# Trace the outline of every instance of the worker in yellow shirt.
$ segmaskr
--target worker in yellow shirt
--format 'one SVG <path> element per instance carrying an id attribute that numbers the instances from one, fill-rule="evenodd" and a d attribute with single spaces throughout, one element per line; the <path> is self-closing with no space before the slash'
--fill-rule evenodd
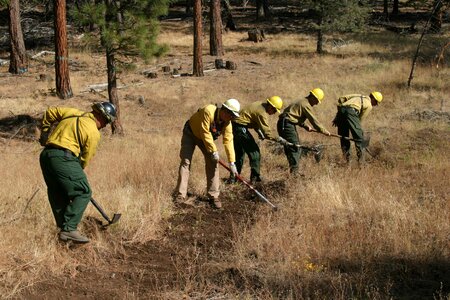
<path id="1" fill-rule="evenodd" d="M 207 195 L 212 207 L 218 209 L 222 208 L 222 204 L 219 198 L 220 193 L 219 188 L 220 181 L 219 174 L 219 153 L 215 141 L 219 136 L 223 135 L 223 143 L 232 174 L 236 174 L 235 156 L 231 120 L 239 116 L 240 105 L 237 99 L 229 99 L 219 106 L 210 104 L 203 107 L 193 114 L 185 124 L 181 141 L 179 173 L 176 190 L 176 195 L 174 201 L 176 204 L 185 202 L 187 193 L 188 183 L 193 154 L 196 147 L 200 149 L 204 155 L 206 167 L 205 168 L 207 180 Z"/>
<path id="2" fill-rule="evenodd" d="M 249 130 L 250 129 L 254 129 L 257 133 L 260 139 L 267 139 L 284 144 L 288 142 L 283 137 L 276 137 L 273 133 L 269 125 L 269 116 L 280 112 L 284 101 L 278 96 L 274 96 L 262 101 L 257 101 L 243 108 L 240 113 L 240 116 L 232 121 L 233 125 L 234 148 L 236 155 L 236 161 L 237 173 L 241 173 L 246 153 L 249 157 L 251 170 L 250 180 L 253 184 L 261 181 L 260 168 L 260 159 L 261 161 L 260 149 L 258 145 Z M 234 183 L 235 177 L 231 176 L 229 181 Z"/>
<path id="3" fill-rule="evenodd" d="M 360 123 L 365 119 L 372 109 L 373 106 L 377 106 L 383 99 L 382 93 L 375 91 L 368 96 L 357 94 L 352 94 L 340 97 L 337 104 L 337 113 L 332 124 L 338 128 L 338 134 L 342 136 L 341 141 L 341 147 L 343 155 L 348 163 L 350 160 L 350 150 L 351 144 L 348 139 L 350 131 L 355 142 L 356 150 L 359 164 L 360 163 L 364 162 L 364 148 L 362 143 L 364 139 L 364 133 Z"/>
<path id="4" fill-rule="evenodd" d="M 282 114 L 280 114 L 277 124 L 277 128 L 278 134 L 293 145 L 284 146 L 284 151 L 289 163 L 290 171 L 293 174 L 297 173 L 299 168 L 299 160 L 302 156 L 302 152 L 301 148 L 294 146 L 300 144 L 300 142 L 296 128 L 296 126 L 300 126 L 308 131 L 312 131 L 312 129 L 309 125 L 305 123 L 307 119 L 311 125 L 318 131 L 326 135 L 330 135 L 329 131 L 320 123 L 314 115 L 312 107 L 322 102 L 324 98 L 324 94 L 323 90 L 319 88 L 315 88 L 309 92 L 309 94 L 304 98 L 292 104 L 285 108 Z"/>
<path id="5" fill-rule="evenodd" d="M 42 122 L 40 144 L 45 147 L 40 155 L 40 165 L 48 191 L 48 197 L 56 223 L 60 229 L 59 238 L 64 241 L 70 240 L 80 243 L 86 243 L 90 241 L 76 229 L 91 198 L 92 192 L 85 173 L 83 170 L 94 155 L 101 136 L 99 130 L 116 119 L 116 109 L 114 105 L 108 102 L 94 103 L 91 112 L 84 112 L 74 108 L 52 107 L 46 110 Z M 57 123 L 55 129 L 50 133 L 51 125 Z"/>

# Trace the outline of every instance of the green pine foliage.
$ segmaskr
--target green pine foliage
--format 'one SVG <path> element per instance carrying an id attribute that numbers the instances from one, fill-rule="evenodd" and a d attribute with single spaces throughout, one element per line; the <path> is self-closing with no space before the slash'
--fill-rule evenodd
<path id="1" fill-rule="evenodd" d="M 316 28 L 328 33 L 339 32 L 354 32 L 362 30 L 368 19 L 370 11 L 368 4 L 364 1 L 358 0 L 309 0 L 308 3 L 309 8 L 313 11 L 317 19 Z"/>
<path id="2" fill-rule="evenodd" d="M 168 8 L 169 0 L 128 0 L 114 1 L 108 0 L 99 4 L 87 3 L 73 11 L 73 17 L 81 26 L 90 26 L 94 25 L 99 30 L 88 33 L 91 35 L 100 35 L 100 40 L 102 47 L 119 55 L 132 56 L 138 55 L 146 59 L 156 56 L 160 56 L 167 51 L 167 46 L 157 44 L 156 39 L 159 32 L 159 22 L 158 18 L 163 15 L 167 14 Z"/>

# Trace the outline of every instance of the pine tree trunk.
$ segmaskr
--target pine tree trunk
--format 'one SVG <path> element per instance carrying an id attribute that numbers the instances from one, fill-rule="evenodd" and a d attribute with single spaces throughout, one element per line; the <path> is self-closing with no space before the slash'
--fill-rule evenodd
<path id="1" fill-rule="evenodd" d="M 271 14 L 270 12 L 268 0 L 256 0 L 256 19 L 259 20 L 260 18 L 271 19 Z"/>
<path id="2" fill-rule="evenodd" d="M 317 34 L 317 46 L 316 51 L 318 54 L 322 54 L 323 52 L 323 32 L 321 27 L 323 20 L 323 18 L 321 14 L 319 14 L 317 21 L 317 28 L 318 26 Z"/>
<path id="3" fill-rule="evenodd" d="M 58 96 L 62 99 L 67 99 L 72 97 L 73 95 L 70 84 L 68 60 L 69 60 L 68 53 L 67 41 L 66 22 L 66 0 L 54 0 L 54 11 L 55 43 L 55 68 L 56 88 L 56 92 Z"/>
<path id="4" fill-rule="evenodd" d="M 389 19 L 389 13 L 388 8 L 389 10 L 388 4 L 389 0 L 383 0 L 383 13 L 386 21 L 390 20 Z"/>
<path id="5" fill-rule="evenodd" d="M 123 128 L 121 124 L 120 115 L 120 106 L 119 99 L 117 91 L 117 82 L 115 54 L 114 49 L 106 41 L 102 40 L 102 44 L 105 48 L 106 54 L 107 67 L 108 87 L 108 91 L 109 101 L 116 106 L 116 119 L 111 125 L 113 135 L 114 134 L 123 134 Z M 108 29 L 112 29 L 114 24 L 119 21 L 117 12 L 115 12 L 114 5 L 114 0 L 103 0 L 106 6 L 105 21 L 105 27 Z"/>
<path id="6" fill-rule="evenodd" d="M 392 14 L 394 15 L 398 15 L 399 13 L 399 0 L 394 0 L 393 3 L 393 9 Z"/>
<path id="7" fill-rule="evenodd" d="M 19 0 L 10 0 L 9 7 L 9 29 L 11 50 L 10 57 L 10 61 L 9 72 L 13 74 L 20 74 L 24 73 L 28 71 L 28 60 L 26 55 L 25 42 L 24 44 L 23 34 L 20 21 L 20 7 Z"/>
<path id="8" fill-rule="evenodd" d="M 322 54 L 323 52 L 323 33 L 321 29 L 318 29 L 317 34 L 317 48 L 316 50 L 318 54 Z"/>
<path id="9" fill-rule="evenodd" d="M 192 0 L 186 0 L 185 5 L 185 12 L 188 16 L 191 12 Z"/>
<path id="10" fill-rule="evenodd" d="M 107 65 L 108 81 L 108 91 L 109 101 L 116 106 L 116 110 L 117 116 L 115 121 L 111 125 L 113 134 L 123 134 L 123 128 L 120 121 L 120 106 L 119 99 L 117 91 L 117 80 L 115 64 L 115 60 L 114 53 L 111 49 L 107 49 L 106 54 Z"/>
<path id="11" fill-rule="evenodd" d="M 435 11 L 433 15 L 432 16 L 430 23 L 430 31 L 434 33 L 436 33 L 440 32 L 442 28 L 443 16 L 443 4 L 441 0 L 435 0 L 434 3 Z"/>
<path id="12" fill-rule="evenodd" d="M 224 54 L 223 46 L 222 41 L 222 29 L 221 8 L 221 4 L 220 0 L 211 0 L 210 5 L 210 55 L 215 56 L 223 56 Z"/>
<path id="13" fill-rule="evenodd" d="M 202 7 L 201 0 L 194 0 L 194 44 L 193 68 L 193 75 L 199 77 L 204 76 L 203 72 L 202 51 L 202 17 L 201 13 L 202 11 Z"/>

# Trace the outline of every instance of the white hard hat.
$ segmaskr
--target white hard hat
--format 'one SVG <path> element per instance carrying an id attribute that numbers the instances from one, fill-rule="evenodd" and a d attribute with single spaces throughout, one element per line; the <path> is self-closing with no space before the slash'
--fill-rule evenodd
<path id="1" fill-rule="evenodd" d="M 239 117 L 240 105 L 239 101 L 235 99 L 228 99 L 223 103 L 223 107 L 227 108 L 227 109 L 233 113 L 235 117 Z"/>

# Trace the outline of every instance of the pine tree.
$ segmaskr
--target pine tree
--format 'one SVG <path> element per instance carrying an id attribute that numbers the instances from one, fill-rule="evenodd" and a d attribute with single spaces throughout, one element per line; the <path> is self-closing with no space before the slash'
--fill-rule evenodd
<path id="1" fill-rule="evenodd" d="M 317 53 L 323 53 L 323 33 L 344 32 L 352 32 L 360 30 L 364 26 L 369 15 L 369 10 L 367 5 L 361 0 L 310 0 L 305 4 L 313 11 L 315 18 L 315 26 L 317 30 Z"/>
<path id="2" fill-rule="evenodd" d="M 66 23 L 66 0 L 54 0 L 54 17 L 55 39 L 55 68 L 56 88 L 56 92 L 58 96 L 62 99 L 66 99 L 71 98 L 73 94 L 70 83 L 69 68 L 69 60 L 68 47 Z"/>
<path id="3" fill-rule="evenodd" d="M 224 54 L 222 39 L 222 28 L 221 9 L 221 5 L 220 0 L 211 0 L 210 3 L 210 56 L 223 56 Z"/>
<path id="4" fill-rule="evenodd" d="M 194 15 L 194 44 L 193 67 L 193 75 L 199 77 L 204 76 L 203 70 L 202 49 L 202 13 L 201 15 L 202 9 L 202 5 L 201 0 L 194 0 L 194 5 L 193 9 Z"/>
<path id="5" fill-rule="evenodd" d="M 159 31 L 159 24 L 158 17 L 167 13 L 168 9 L 169 0 L 103 0 L 103 3 L 87 3 L 81 6 L 74 14 L 74 19 L 79 20 L 81 25 L 90 25 L 95 24 L 99 30 L 100 38 L 100 43 L 105 51 L 107 63 L 108 93 L 110 102 L 116 105 L 117 111 L 117 119 L 112 125 L 112 129 L 113 133 L 122 133 L 123 129 L 120 120 L 120 110 L 119 99 L 117 93 L 117 74 L 121 66 L 126 66 L 119 58 L 126 56 L 140 56 L 145 59 L 163 54 L 167 48 L 156 43 L 157 35 Z M 95 35 L 97 33 L 93 32 L 87 36 Z"/>
<path id="6" fill-rule="evenodd" d="M 0 7 L 7 7 L 9 12 L 9 30 L 11 51 L 10 54 L 10 61 L 9 72 L 13 74 L 20 74 L 24 73 L 28 71 L 28 59 L 26 53 L 25 45 L 20 20 L 20 7 L 19 0 L 0 0 Z"/>

